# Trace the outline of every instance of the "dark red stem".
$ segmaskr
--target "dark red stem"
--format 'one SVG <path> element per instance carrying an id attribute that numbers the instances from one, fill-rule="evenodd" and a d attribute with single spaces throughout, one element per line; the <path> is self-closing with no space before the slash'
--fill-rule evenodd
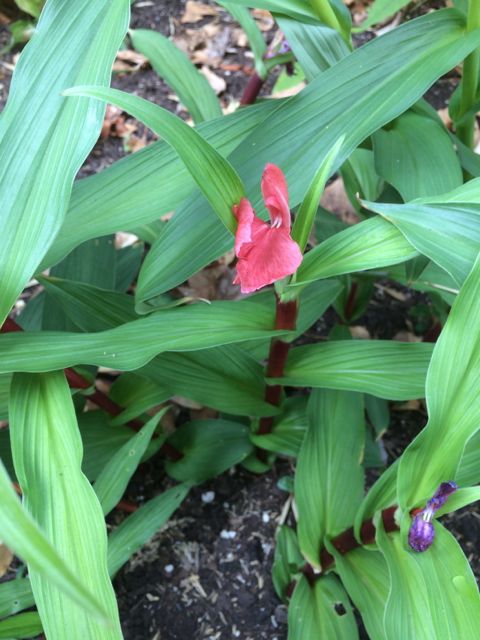
<path id="1" fill-rule="evenodd" d="M 313 586 L 314 582 L 335 564 L 335 559 L 323 546 L 320 551 L 320 555 L 321 573 L 316 573 L 312 566 L 308 563 L 304 565 L 301 571 L 311 586 Z M 351 527 L 340 534 L 330 542 L 341 555 L 345 555 L 349 552 L 361 546 L 355 537 L 353 527 Z M 364 521 L 360 530 L 360 537 L 363 545 L 373 544 L 375 541 L 376 529 L 372 519 Z M 400 530 L 395 520 L 394 515 L 397 508 L 395 505 L 382 511 L 381 515 L 385 531 L 389 533 Z M 287 599 L 292 596 L 297 581 L 292 580 L 288 586 L 285 593 Z"/>
<path id="2" fill-rule="evenodd" d="M 278 378 L 283 376 L 285 365 L 290 347 L 290 343 L 285 342 L 280 339 L 272 339 L 270 347 L 266 372 L 266 376 Z M 275 329 L 284 330 L 295 330 L 298 308 L 296 300 L 283 303 L 276 297 L 276 308 Z M 281 402 L 283 385 L 268 385 L 267 383 L 265 393 L 265 400 L 274 406 L 279 406 Z M 260 419 L 258 435 L 264 435 L 270 433 L 273 427 L 274 417 L 264 417 Z"/>
<path id="3" fill-rule="evenodd" d="M 351 285 L 347 301 L 346 302 L 344 311 L 346 320 L 350 320 L 353 314 L 355 307 L 357 292 L 358 286 L 358 282 L 353 282 Z"/>
<path id="4" fill-rule="evenodd" d="M 89 400 L 113 416 L 117 416 L 124 411 L 122 407 L 113 401 L 105 394 L 96 388 L 92 393 L 87 395 Z M 68 368 L 64 370 L 67 381 L 70 387 L 76 389 L 89 389 L 93 384 L 72 368 Z M 160 449 L 165 456 L 174 461 L 180 460 L 183 456 L 181 452 L 168 443 L 164 443 Z M 2 333 L 23 331 L 22 329 L 12 318 L 7 318 L 0 330 Z M 131 428 L 136 431 L 142 428 L 143 422 L 137 418 L 125 423 Z"/>
<path id="5" fill-rule="evenodd" d="M 249 105 L 254 104 L 265 81 L 265 79 L 263 79 L 255 72 L 250 78 L 245 88 L 242 96 L 240 100 L 240 105 Z"/>

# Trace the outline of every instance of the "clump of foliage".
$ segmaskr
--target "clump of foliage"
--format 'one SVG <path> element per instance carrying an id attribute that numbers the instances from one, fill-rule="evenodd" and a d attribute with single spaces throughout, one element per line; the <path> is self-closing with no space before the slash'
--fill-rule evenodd
<path id="1" fill-rule="evenodd" d="M 266 472 L 280 455 L 295 459 L 295 527 L 283 525 L 277 534 L 273 579 L 279 597 L 288 604 L 290 640 L 358 638 L 354 605 L 371 639 L 476 638 L 480 624 L 480 598 L 474 577 L 457 540 L 437 519 L 480 498 L 480 405 L 478 394 L 480 364 L 480 162 L 474 150 L 475 114 L 479 105 L 480 2 L 473 0 L 425 13 L 354 49 L 350 14 L 340 0 L 256 0 L 255 7 L 271 10 L 288 43 L 269 51 L 243 0 L 221 3 L 244 27 L 255 55 L 255 68 L 237 112 L 224 116 L 214 93 L 186 56 L 158 32 L 131 31 L 133 46 L 146 55 L 191 112 L 194 128 L 159 106 L 109 87 L 112 63 L 128 29 L 130 0 L 47 0 L 34 34 L 16 66 L 8 102 L 0 118 L 0 419 L 9 422 L 0 432 L 0 537 L 25 563 L 29 575 L 0 585 L 0 637 L 30 637 L 43 631 L 48 639 L 115 639 L 123 637 L 111 577 L 176 511 L 191 487 L 241 464 L 256 475 Z M 365 311 L 375 283 L 383 277 L 426 293 L 439 318 L 436 343 L 352 339 L 348 326 Z M 72 182 L 99 135 L 107 102 L 122 108 L 159 135 L 160 140 L 94 176 Z M 388 422 L 388 402 L 426 398 L 429 422 L 391 467 L 383 467 L 379 439 Z M 242 297 L 211 302 L 175 296 L 171 290 L 234 247 Z M 153 456 L 177 484 L 130 514 L 108 537 L 104 518 L 117 505 L 139 463 Z M 256 100 L 263 83 L 277 64 L 296 65 L 309 83 L 298 95 L 282 100 Z M 318 207 L 327 179 L 339 171 L 360 220 L 350 227 Z M 167 433 L 160 422 L 171 398 L 179 395 L 217 410 L 217 418 L 190 421 Z M 422 97 L 431 85 L 462 62 L 463 75 L 450 102 L 450 130 Z M 318 321 L 331 304 L 341 319 L 324 342 L 298 345 L 295 341 Z M 18 314 L 17 301 L 34 276 L 42 286 Z M 119 250 L 111 239 L 119 230 L 134 233 L 139 241 Z M 96 386 L 100 367 L 115 379 L 107 395 Z M 367 24 L 385 18 L 385 2 L 375 1 Z M 380 471 L 378 480 L 365 492 L 365 473 L 372 466 Z M 42 3 L 22 3 L 34 16 Z M 311 243 L 314 228 L 320 229 L 321 243 Z"/>

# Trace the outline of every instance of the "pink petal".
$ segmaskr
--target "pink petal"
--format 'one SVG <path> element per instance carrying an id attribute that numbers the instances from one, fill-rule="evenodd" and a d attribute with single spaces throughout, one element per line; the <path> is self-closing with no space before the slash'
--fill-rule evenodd
<path id="1" fill-rule="evenodd" d="M 284 174 L 279 167 L 273 164 L 267 164 L 264 171 L 261 184 L 262 192 L 266 207 L 269 212 L 273 226 L 282 226 L 289 232 L 291 223 L 291 216 L 288 201 L 288 190 Z"/>
<path id="2" fill-rule="evenodd" d="M 235 282 L 240 282 L 242 293 L 250 293 L 294 273 L 301 263 L 303 257 L 299 247 L 291 238 L 288 231 L 283 228 L 273 228 L 263 224 L 255 230 L 251 243 L 244 245 L 237 266 L 237 277 Z"/>
<path id="3" fill-rule="evenodd" d="M 238 221 L 237 231 L 235 237 L 235 252 L 238 257 L 242 245 L 251 242 L 252 236 L 252 226 L 255 215 L 250 202 L 246 198 L 242 198 L 239 205 L 233 205 L 233 212 Z"/>

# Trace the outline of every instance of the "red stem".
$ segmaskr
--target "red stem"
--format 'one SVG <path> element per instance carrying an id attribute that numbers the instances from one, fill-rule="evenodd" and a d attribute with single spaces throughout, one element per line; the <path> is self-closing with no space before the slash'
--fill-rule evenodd
<path id="1" fill-rule="evenodd" d="M 240 100 L 240 105 L 249 105 L 254 104 L 265 81 L 265 79 L 263 79 L 255 72 L 250 78 L 245 88 L 242 96 Z"/>
<path id="2" fill-rule="evenodd" d="M 123 408 L 112 400 L 100 390 L 96 389 L 92 393 L 87 395 L 88 399 L 111 415 L 116 416 L 123 412 Z M 67 368 L 64 370 L 69 387 L 76 389 L 89 389 L 93 384 L 72 368 Z M 165 456 L 173 461 L 177 461 L 184 457 L 182 453 L 168 443 L 164 443 L 160 449 Z M 2 333 L 23 331 L 22 329 L 12 318 L 7 318 L 0 330 Z M 137 418 L 125 423 L 131 428 L 136 431 L 142 428 L 143 422 Z"/>
<path id="3" fill-rule="evenodd" d="M 266 376 L 278 378 L 283 376 L 285 365 L 290 347 L 290 343 L 285 342 L 279 339 L 272 339 L 270 347 L 266 372 Z M 276 297 L 276 308 L 275 329 L 284 330 L 295 330 L 298 308 L 296 300 L 283 303 Z M 274 406 L 279 406 L 281 402 L 283 385 L 267 385 L 265 391 L 265 400 Z M 272 432 L 274 417 L 264 417 L 260 419 L 258 435 L 264 435 Z"/>

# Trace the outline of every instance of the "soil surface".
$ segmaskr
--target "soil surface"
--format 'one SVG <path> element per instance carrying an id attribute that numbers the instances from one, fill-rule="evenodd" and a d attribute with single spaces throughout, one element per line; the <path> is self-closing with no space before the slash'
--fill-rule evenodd
<path id="1" fill-rule="evenodd" d="M 270 577 L 273 558 L 275 530 L 284 521 L 290 495 L 276 485 L 281 477 L 293 475 L 293 464 L 280 459 L 269 473 L 259 476 L 237 468 L 192 491 L 167 525 L 119 573 L 114 583 L 119 599 L 121 617 L 126 640 L 222 640 L 233 638 L 244 640 L 287 640 L 287 610 L 275 594 Z M 226 87 L 220 96 L 224 108 L 239 99 L 248 79 L 244 69 L 253 67 L 247 49 L 228 41 L 237 26 L 225 11 L 194 24 L 180 23 L 185 10 L 185 0 L 138 0 L 132 7 L 132 28 L 156 29 L 166 35 L 182 35 L 186 30 L 199 28 L 210 22 L 219 23 L 225 40 L 222 55 L 223 68 L 215 69 L 215 73 L 226 81 Z M 383 283 L 375 292 L 365 312 L 355 323 L 373 338 L 391 339 L 403 333 L 406 340 L 418 330 L 411 314 L 411 309 L 425 298 L 391 283 Z M 186 118 L 186 114 L 167 86 L 150 67 L 144 66 L 133 72 L 115 73 L 112 86 L 149 99 Z M 391 423 L 383 441 L 389 462 L 397 458 L 426 422 L 426 413 L 422 402 L 413 407 L 392 406 Z M 480 576 L 480 522 L 477 508 L 468 508 L 448 518 L 447 525 L 456 535 L 468 556 L 475 574 Z M 163 472 L 161 460 L 157 457 L 141 467 L 130 484 L 126 498 L 138 504 L 162 492 L 171 483 Z M 129 139 L 109 135 L 98 142 L 82 170 L 82 177 L 101 170 L 128 153 Z M 444 107 L 458 80 L 454 73 L 440 80 L 426 95 L 436 109 Z M 0 109 L 4 106 L 17 51 L 13 51 L 0 60 Z M 327 335 L 336 318 L 335 312 L 330 309 L 325 318 L 307 332 L 307 341 L 318 340 Z M 152 136 L 128 117 L 124 121 L 135 125 L 134 137 L 148 143 Z M 9 40 L 6 28 L 0 26 L 0 48 Z M 112 526 L 124 517 L 117 510 L 109 520 Z M 401 295 L 392 295 L 389 289 L 398 290 Z M 227 69 L 236 64 L 241 70 Z M 274 32 L 266 32 L 267 40 Z"/>

